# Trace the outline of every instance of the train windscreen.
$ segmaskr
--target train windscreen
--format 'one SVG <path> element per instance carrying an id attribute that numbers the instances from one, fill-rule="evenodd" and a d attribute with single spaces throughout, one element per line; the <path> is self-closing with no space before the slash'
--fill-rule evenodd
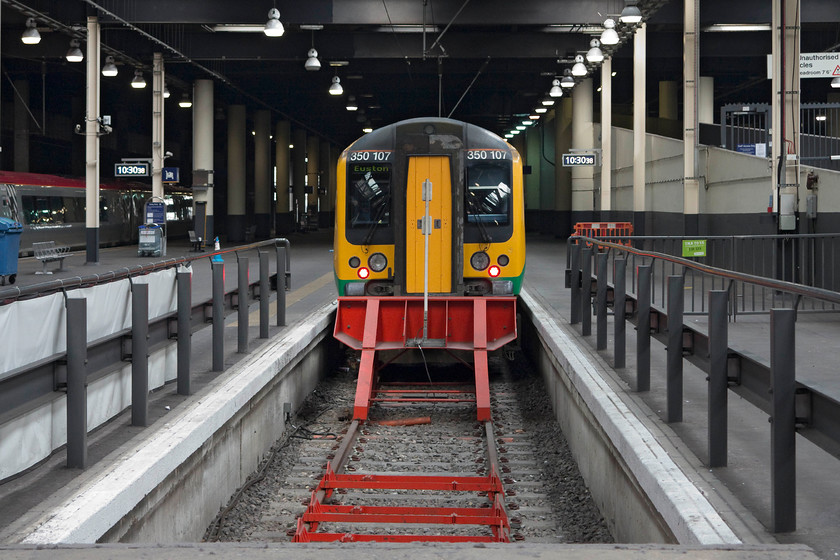
<path id="1" fill-rule="evenodd" d="M 348 193 L 347 224 L 350 229 L 368 228 L 375 224 L 378 228 L 390 226 L 390 199 L 391 165 L 386 163 L 350 163 L 348 167 Z"/>
<path id="2" fill-rule="evenodd" d="M 506 226 L 510 224 L 511 216 L 511 172 L 509 162 L 472 163 L 467 168 L 467 180 L 468 188 L 465 207 L 468 223 L 479 223 L 487 225 Z"/>

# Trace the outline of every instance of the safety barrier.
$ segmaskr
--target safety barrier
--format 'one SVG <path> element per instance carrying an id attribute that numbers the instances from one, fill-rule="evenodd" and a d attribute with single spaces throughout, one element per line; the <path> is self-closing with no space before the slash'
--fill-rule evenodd
<path id="1" fill-rule="evenodd" d="M 626 222 L 579 222 L 574 225 L 574 235 L 578 236 L 600 238 L 613 238 L 633 236 L 633 227 L 632 223 Z M 630 244 L 629 240 L 622 240 L 618 242 L 626 245 Z"/>
<path id="2" fill-rule="evenodd" d="M 24 414 L 28 406 L 56 392 L 65 392 L 67 400 L 67 463 L 68 467 L 83 468 L 87 465 L 87 450 L 89 381 L 114 368 L 121 361 L 131 361 L 131 408 L 132 426 L 147 426 L 150 371 L 149 366 L 150 346 L 167 344 L 173 337 L 177 342 L 177 394 L 190 395 L 191 338 L 195 326 L 203 322 L 212 322 L 212 371 L 224 371 L 224 310 L 238 308 L 238 353 L 248 353 L 248 318 L 249 292 L 256 287 L 259 295 L 259 338 L 269 338 L 270 274 L 268 248 L 274 247 L 276 262 L 276 325 L 285 326 L 286 291 L 290 288 L 290 260 L 288 240 L 280 238 L 189 257 L 179 257 L 88 276 L 59 279 L 23 287 L 17 286 L 0 289 L 0 306 L 12 306 L 45 296 L 64 297 L 63 309 L 51 309 L 58 316 L 41 320 L 66 323 L 66 337 L 53 348 L 45 349 L 46 356 L 24 356 L 0 373 L 0 420 L 13 410 L 16 417 Z M 127 314 L 103 328 L 94 328 L 96 340 L 89 342 L 88 297 L 95 297 L 98 290 L 112 289 L 122 279 L 130 284 L 130 309 Z M 191 263 L 210 257 L 212 280 L 212 297 L 193 306 Z M 227 254 L 235 256 L 238 273 L 238 287 L 225 294 L 224 279 L 224 263 L 220 257 Z M 150 284 L 153 289 L 163 281 L 167 295 L 155 299 L 176 299 L 175 303 L 157 307 L 156 316 L 150 320 Z M 247 251 L 258 251 L 259 277 L 258 282 L 249 283 Z M 150 274 L 174 269 L 174 286 L 167 280 L 153 280 Z M 13 475 L 20 470 L 6 464 L 0 471 L 0 481 Z M 49 455 L 60 442 L 52 442 L 52 448 L 31 452 Z M 114 309 L 105 314 L 120 315 L 120 309 Z M 15 313 L 5 315 L 14 319 Z M 128 329 L 122 328 L 128 320 Z"/>
<path id="3" fill-rule="evenodd" d="M 795 357 L 797 307 L 805 300 L 819 302 L 827 308 L 840 305 L 840 293 L 819 288 L 722 269 L 667 254 L 647 251 L 593 238 L 572 238 L 569 248 L 571 313 L 569 322 L 581 325 L 581 334 L 591 336 L 593 310 L 596 317 L 596 350 L 607 350 L 608 308 L 612 306 L 614 321 L 614 368 L 624 368 L 626 353 L 626 322 L 636 325 L 635 391 L 651 390 L 651 337 L 666 346 L 665 399 L 664 421 L 671 423 L 683 421 L 683 363 L 685 359 L 708 375 L 708 467 L 727 466 L 728 389 L 770 415 L 771 419 L 771 529 L 777 533 L 796 530 L 796 494 L 795 437 L 798 433 L 836 458 L 840 455 L 840 402 L 819 389 L 796 379 L 796 370 L 803 367 L 803 357 Z M 770 365 L 759 361 L 753 351 L 730 347 L 728 326 L 739 285 L 775 293 L 778 307 L 770 309 Z M 706 326 L 698 320 L 684 321 L 686 297 L 705 299 L 707 291 L 709 300 Z M 662 271 L 664 287 L 659 302 L 651 301 L 654 294 L 653 270 Z M 703 291 L 698 294 L 684 282 L 689 274 L 705 278 Z"/>

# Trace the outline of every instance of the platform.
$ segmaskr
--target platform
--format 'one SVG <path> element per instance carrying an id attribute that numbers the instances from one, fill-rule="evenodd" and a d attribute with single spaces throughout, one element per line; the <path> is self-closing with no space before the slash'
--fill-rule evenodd
<path id="1" fill-rule="evenodd" d="M 685 402 L 686 422 L 668 425 L 659 419 L 665 396 L 658 390 L 664 368 L 665 352 L 653 351 L 652 391 L 642 394 L 629 392 L 629 380 L 635 356 L 628 351 L 626 371 L 612 371 L 610 351 L 594 352 L 594 337 L 583 337 L 568 322 L 569 295 L 562 282 L 565 261 L 565 240 L 536 236 L 528 239 L 528 269 L 524 289 L 547 310 L 570 337 L 580 343 L 580 349 L 611 382 L 625 388 L 636 413 L 657 426 L 674 460 L 681 464 L 726 519 L 743 534 L 749 535 L 748 546 L 729 553 L 725 546 L 712 549 L 658 546 L 563 547 L 513 546 L 503 552 L 491 546 L 492 555 L 541 557 L 560 552 L 567 558 L 599 556 L 668 558 L 692 552 L 690 558 L 815 558 L 806 548 L 779 547 L 776 543 L 807 545 L 822 558 L 832 558 L 840 549 L 836 529 L 840 524 L 840 513 L 836 506 L 840 492 L 840 482 L 824 473 L 837 471 L 836 460 L 825 456 L 803 441 L 798 450 L 798 480 L 820 482 L 799 485 L 798 515 L 799 531 L 772 536 L 762 525 L 769 516 L 769 469 L 764 458 L 769 452 L 767 416 L 745 407 L 732 406 L 730 422 L 730 467 L 711 471 L 702 465 L 705 432 L 690 421 L 705 414 L 705 379 L 686 364 Z M 66 469 L 61 451 L 34 470 L 0 487 L 0 542 L 8 543 L 15 532 L 86 483 L 91 473 Z M 291 237 L 293 289 L 287 296 L 287 320 L 291 326 L 336 297 L 332 276 L 331 234 L 326 231 Z M 171 558 L 189 558 L 211 549 L 253 559 L 269 551 L 280 557 L 286 552 L 301 559 L 318 550 L 310 545 L 304 550 L 293 547 L 201 544 L 178 546 L 166 549 L 108 545 L 90 550 L 75 548 L 37 551 L 29 547 L 0 547 L 4 558 L 66 558 L 107 556 L 136 558 L 164 554 Z M 131 428 L 122 416 L 91 435 L 91 460 L 92 464 L 165 422 L 181 401 L 168 387 L 154 394 L 150 410 L 150 429 Z M 813 335 L 804 337 L 796 350 L 830 364 L 832 355 L 819 352 L 840 330 L 830 322 L 805 319 L 801 327 Z M 84 265 L 84 255 L 66 260 L 64 275 L 82 275 L 137 261 L 130 248 L 103 249 L 100 265 Z M 193 368 L 200 383 L 196 392 L 213 382 L 209 372 L 209 353 L 196 348 Z M 737 342 L 760 351 L 764 338 L 763 328 L 744 329 Z M 410 547 L 388 547 L 391 557 L 423 558 L 424 551 L 415 555 Z M 21 261 L 19 281 L 40 280 L 44 277 L 26 274 L 30 263 Z M 230 342 L 226 363 L 242 360 Z M 830 390 L 840 390 L 840 384 L 827 377 L 821 382 Z M 455 547 L 453 552 L 467 558 L 478 550 Z M 230 317 L 225 331 L 232 341 L 237 336 Z M 195 337 L 197 344 L 209 345 L 209 334 Z M 815 366 L 802 374 L 832 369 Z M 627 349 L 635 347 L 629 330 Z M 185 243 L 182 251 L 189 255 L 189 244 Z M 170 256 L 179 250 L 170 245 Z M 272 337 L 281 330 L 272 326 Z M 33 261 L 32 271 L 41 266 Z"/>

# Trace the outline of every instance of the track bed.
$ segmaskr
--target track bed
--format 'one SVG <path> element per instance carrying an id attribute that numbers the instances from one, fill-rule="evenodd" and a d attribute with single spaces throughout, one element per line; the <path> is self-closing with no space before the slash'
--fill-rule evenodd
<path id="1" fill-rule="evenodd" d="M 374 404 L 368 421 L 361 423 L 352 443 L 346 443 L 346 475 L 420 475 L 454 477 L 489 477 L 493 460 L 497 463 L 511 540 L 534 542 L 613 542 L 577 470 L 542 391 L 541 381 L 533 376 L 527 363 L 519 357 L 512 361 L 494 357 L 490 361 L 492 415 L 491 430 L 475 419 L 475 405 L 463 403 Z M 351 356 L 351 367 L 343 367 L 317 389 L 293 421 L 292 437 L 280 443 L 254 480 L 220 515 L 207 534 L 207 540 L 242 541 L 290 541 L 323 475 L 328 461 L 337 464 L 351 422 L 355 377 Z M 401 489 L 351 489 L 337 490 L 326 503 L 350 506 L 342 511 L 377 512 L 381 508 L 462 508 L 458 520 L 430 523 L 397 524 L 378 519 L 373 522 L 319 522 L 318 532 L 366 535 L 373 533 L 400 540 L 405 535 L 439 536 L 444 540 L 480 535 L 493 541 L 494 533 L 490 527 L 460 524 L 473 512 L 494 510 L 486 492 Z M 389 373 L 390 379 L 427 378 L 423 366 Z M 463 368 L 430 368 L 430 375 L 461 376 L 468 382 L 471 373 Z M 382 421 L 418 420 L 427 417 L 430 423 L 411 425 L 381 425 Z"/>

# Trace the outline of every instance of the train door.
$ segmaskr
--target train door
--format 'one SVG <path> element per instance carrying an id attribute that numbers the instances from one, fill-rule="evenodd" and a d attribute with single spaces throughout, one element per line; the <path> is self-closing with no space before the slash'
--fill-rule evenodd
<path id="1" fill-rule="evenodd" d="M 432 225 L 428 253 L 429 262 L 428 271 L 429 293 L 448 293 L 452 291 L 452 244 L 451 221 L 452 189 L 449 157 L 444 156 L 411 156 L 409 160 L 406 199 L 406 294 L 424 293 L 425 249 L 425 241 L 421 225 L 427 203 L 422 199 L 423 183 L 427 180 L 432 183 L 432 195 L 429 204 L 429 213 Z"/>

